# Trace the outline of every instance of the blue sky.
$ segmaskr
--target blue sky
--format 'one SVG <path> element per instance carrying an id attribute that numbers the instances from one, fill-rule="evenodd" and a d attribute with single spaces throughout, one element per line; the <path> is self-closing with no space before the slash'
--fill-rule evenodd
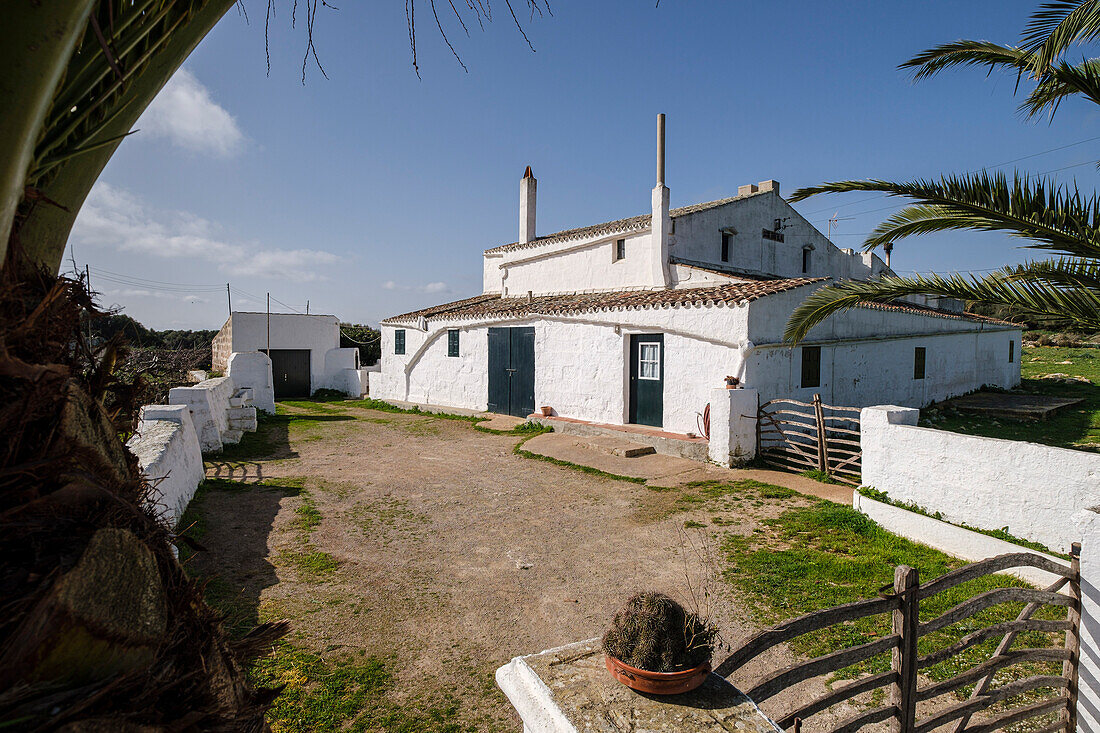
<path id="1" fill-rule="evenodd" d="M 957 2 L 756 2 L 664 0 L 658 6 L 638 0 L 551 0 L 553 17 L 521 17 L 535 51 L 520 36 L 500 0 L 483 32 L 467 15 L 468 38 L 443 2 L 440 16 L 468 72 L 464 72 L 440 37 L 425 0 L 417 2 L 419 80 L 412 67 L 403 3 L 341 3 L 338 11 L 319 9 L 313 34 L 328 80 L 310 63 L 302 86 L 303 24 L 292 30 L 286 1 L 270 24 L 271 75 L 266 73 L 263 0 L 245 0 L 249 21 L 233 9 L 205 39 L 119 149 L 79 217 L 65 265 L 88 266 L 102 299 L 154 328 L 218 328 L 226 317 L 225 282 L 232 283 L 235 310 L 262 310 L 264 292 L 293 309 L 336 314 L 345 321 L 375 323 L 388 315 L 481 292 L 481 250 L 516 239 L 519 177 L 529 163 L 539 181 L 538 233 L 645 213 L 654 180 L 654 114 L 668 114 L 668 179 L 673 207 L 732 194 L 739 185 L 774 177 L 785 192 L 826 180 L 873 177 L 904 179 L 977 169 L 1040 153 L 1014 165 L 1094 189 L 1097 109 L 1079 102 L 1064 104 L 1054 121 L 1027 122 L 1018 116 L 1012 78 L 960 70 L 915 85 L 895 66 L 926 47 L 963 37 L 1013 43 L 1035 3 L 1000 0 Z M 987 270 L 1028 255 L 1005 236 L 963 233 L 905 240 L 893 252 L 898 271 Z M 855 247 L 892 209 L 884 198 L 856 195 L 812 199 L 797 206 L 824 233 L 834 212 L 841 218 L 832 238 L 841 247 Z"/>

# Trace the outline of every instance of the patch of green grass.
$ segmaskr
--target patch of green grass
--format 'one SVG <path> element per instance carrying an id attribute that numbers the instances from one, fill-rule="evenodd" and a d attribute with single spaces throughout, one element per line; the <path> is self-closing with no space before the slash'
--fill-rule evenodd
<path id="1" fill-rule="evenodd" d="M 1062 409 L 1048 420 L 1032 421 L 964 414 L 950 409 L 943 411 L 923 411 L 921 425 L 954 432 L 1032 442 L 1071 449 L 1100 451 L 1100 349 L 1051 347 L 1027 347 L 1022 350 L 1021 369 L 1023 380 L 1020 391 L 1025 393 L 1079 399 L 1085 402 Z M 1094 384 L 1063 384 L 1039 378 L 1055 372 L 1088 379 Z"/>
<path id="2" fill-rule="evenodd" d="M 314 531 L 320 524 L 322 516 L 314 501 L 307 492 L 301 495 L 302 502 L 295 510 L 296 517 L 294 521 L 294 526 L 308 534 Z"/>
<path id="3" fill-rule="evenodd" d="M 318 584 L 326 581 L 339 568 L 340 564 L 338 560 L 328 553 L 316 550 L 312 544 L 307 543 L 301 551 L 283 551 L 276 557 L 280 564 L 287 565 L 293 567 L 297 573 L 299 580 L 305 583 Z"/>
<path id="4" fill-rule="evenodd" d="M 1069 560 L 1069 555 L 1052 551 L 1046 546 L 1041 543 L 1029 540 L 1010 534 L 1007 527 L 994 530 L 977 528 L 965 523 L 948 522 L 940 511 L 932 512 L 914 502 L 904 502 L 889 497 L 888 493 L 871 487 L 860 487 L 857 491 L 862 495 L 873 500 L 888 504 L 971 531 L 999 539 L 1030 549 L 1060 557 Z"/>
<path id="5" fill-rule="evenodd" d="M 693 520 L 688 520 L 683 523 L 683 527 L 686 529 L 701 528 L 705 528 L 707 525 L 704 523 Z"/>
<path id="6" fill-rule="evenodd" d="M 727 535 L 720 546 L 728 566 L 723 576 L 734 585 L 762 623 L 770 624 L 817 610 L 876 596 L 881 588 L 892 586 L 895 566 L 903 564 L 917 568 L 923 583 L 962 565 L 961 560 L 891 534 L 854 509 L 823 500 L 809 506 L 790 509 L 774 519 L 763 520 L 763 530 L 748 536 Z M 826 628 L 791 641 L 794 651 L 812 657 L 865 642 L 890 631 L 890 614 L 882 614 Z M 1024 604 L 1011 603 L 995 606 L 954 625 L 920 638 L 921 655 L 954 643 L 975 629 L 1015 618 Z M 984 576 L 921 601 L 921 621 L 929 621 L 967 598 L 996 587 L 1018 587 L 1027 585 L 1009 575 Z M 999 639 L 994 638 L 923 671 L 935 680 L 946 679 L 988 658 Z M 889 654 L 883 654 L 841 671 L 840 678 L 889 669 Z M 1025 631 L 1016 643 L 1022 647 L 1049 646 L 1057 641 L 1050 635 Z M 1064 611 L 1044 608 L 1038 615 L 1049 618 L 1064 617 Z M 1021 673 L 1027 666 L 1021 665 L 1012 672 Z"/>
<path id="7" fill-rule="evenodd" d="M 459 716 L 460 708 L 456 700 L 447 697 L 434 704 L 405 703 L 398 705 L 386 697 L 394 684 L 394 677 L 383 658 L 363 655 L 343 655 L 327 659 L 285 641 L 276 645 L 271 653 L 257 660 L 248 672 L 253 684 L 265 687 L 285 686 L 266 716 L 274 733 L 327 733 L 339 731 L 382 731 L 386 733 L 462 733 L 475 729 L 463 724 Z"/>
<path id="8" fill-rule="evenodd" d="M 434 412 L 422 410 L 417 406 L 410 408 L 401 408 L 381 400 L 367 398 L 360 400 L 346 400 L 342 404 L 363 409 L 368 409 L 381 412 L 404 414 L 420 415 L 442 419 L 455 420 L 476 423 L 487 418 L 476 415 L 462 415 L 440 412 Z"/>
<path id="9" fill-rule="evenodd" d="M 835 479 L 826 472 L 818 469 L 810 469 L 800 472 L 799 475 L 819 482 L 829 484 L 841 484 L 841 482 Z"/>

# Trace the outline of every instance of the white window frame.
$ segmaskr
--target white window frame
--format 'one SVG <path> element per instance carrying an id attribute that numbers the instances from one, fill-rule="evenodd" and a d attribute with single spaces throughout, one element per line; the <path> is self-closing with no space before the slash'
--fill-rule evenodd
<path id="1" fill-rule="evenodd" d="M 638 380 L 656 381 L 660 381 L 661 377 L 661 351 L 660 344 L 656 342 L 639 342 L 638 361 Z M 653 365 L 655 372 L 655 376 L 646 376 L 646 365 Z M 653 358 L 646 358 L 647 352 L 651 347 L 653 351 Z"/>

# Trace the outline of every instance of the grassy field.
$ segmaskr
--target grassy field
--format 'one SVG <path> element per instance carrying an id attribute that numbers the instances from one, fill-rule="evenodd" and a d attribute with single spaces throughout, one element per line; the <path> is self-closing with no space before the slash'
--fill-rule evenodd
<path id="1" fill-rule="evenodd" d="M 1083 403 L 1067 408 L 1047 421 L 1021 421 L 965 415 L 952 410 L 936 411 L 922 411 L 922 425 L 955 432 L 1026 441 L 1073 449 L 1100 451 L 1100 348 L 1027 347 L 1023 351 L 1021 366 L 1023 381 L 1020 390 L 1027 393 L 1084 399 Z M 1040 378 L 1050 374 L 1061 374 L 1088 379 L 1092 384 L 1066 384 Z"/>

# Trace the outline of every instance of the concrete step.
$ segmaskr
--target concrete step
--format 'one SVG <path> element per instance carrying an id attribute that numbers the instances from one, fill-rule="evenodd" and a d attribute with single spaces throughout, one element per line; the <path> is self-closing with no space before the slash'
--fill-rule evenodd
<path id="1" fill-rule="evenodd" d="M 652 446 L 642 445 L 618 438 L 607 436 L 592 436 L 581 438 L 580 440 L 595 449 L 610 455 L 631 458 L 654 454 L 658 451 Z"/>
<path id="2" fill-rule="evenodd" d="M 706 462 L 709 458 L 709 446 L 707 440 L 697 437 L 690 437 L 639 426 L 621 426 L 593 423 L 565 418 L 540 416 L 531 420 L 553 428 L 555 432 L 592 439 L 597 438 L 608 438 L 628 442 L 638 446 L 651 447 L 659 454 L 686 458 Z"/>
<path id="3" fill-rule="evenodd" d="M 221 439 L 223 444 L 238 444 L 243 436 L 244 431 L 231 428 L 221 433 Z"/>

